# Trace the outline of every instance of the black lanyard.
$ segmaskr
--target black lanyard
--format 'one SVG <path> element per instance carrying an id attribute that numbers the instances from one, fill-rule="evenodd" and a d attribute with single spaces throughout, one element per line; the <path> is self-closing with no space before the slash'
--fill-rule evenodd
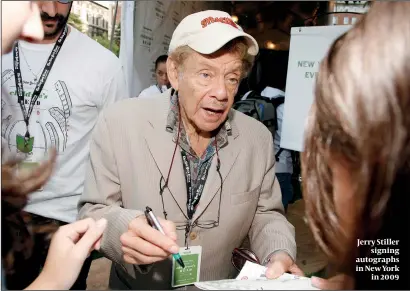
<path id="1" fill-rule="evenodd" d="M 207 229 L 219 226 L 221 204 L 221 200 L 223 181 L 220 171 L 220 160 L 219 160 L 217 143 L 215 138 L 215 146 L 217 158 L 217 165 L 216 169 L 219 175 L 221 183 L 219 199 L 218 214 L 217 221 L 212 221 L 208 223 L 201 224 L 196 222 L 197 221 L 192 222 L 192 218 L 195 211 L 195 207 L 198 203 L 202 194 L 204 187 L 212 161 L 213 160 L 207 162 L 207 167 L 199 179 L 200 186 L 196 192 L 196 199 L 193 194 L 190 168 L 186 153 L 181 148 L 181 153 L 186 181 L 188 199 L 187 200 L 187 216 L 170 190 L 169 193 L 181 212 L 183 216 L 187 219 L 187 223 L 183 227 L 185 230 L 185 245 L 188 249 L 188 236 L 192 229 L 197 226 L 201 228 Z M 162 175 L 159 184 L 159 192 L 161 199 L 164 217 L 166 220 L 168 215 L 165 208 L 164 197 L 163 198 L 164 191 L 168 186 L 169 179 L 177 149 L 178 148 L 181 130 L 181 119 L 179 119 L 178 124 L 177 138 L 176 140 L 171 162 L 166 179 Z M 171 98 L 174 94 L 175 90 L 173 88 L 171 92 Z M 177 224 L 177 230 L 180 229 Z M 178 104 L 178 111 L 180 109 Z M 164 185 L 161 184 L 163 180 Z"/>
<path id="2" fill-rule="evenodd" d="M 161 87 L 157 84 L 156 86 L 160 92 L 161 93 L 163 93 Z"/>
<path id="3" fill-rule="evenodd" d="M 13 50 L 14 71 L 17 94 L 18 98 L 18 102 L 20 106 L 26 126 L 25 143 L 30 139 L 29 126 L 29 120 L 36 102 L 41 93 L 44 86 L 58 54 L 68 34 L 68 26 L 66 26 L 58 39 L 55 44 L 53 50 L 52 50 L 45 66 L 33 92 L 30 102 L 28 112 L 26 109 L 24 98 L 24 92 L 22 76 L 20 66 L 20 56 L 19 45 L 17 41 L 15 44 Z"/>
<path id="4" fill-rule="evenodd" d="M 195 212 L 195 209 L 198 204 L 203 192 L 203 191 L 209 171 L 211 163 L 210 161 L 206 162 L 206 167 L 202 175 L 197 178 L 198 186 L 195 192 L 193 191 L 191 171 L 190 172 L 190 167 L 186 153 L 182 149 L 181 152 L 185 176 L 187 192 L 187 212 L 189 220 L 191 220 Z"/>

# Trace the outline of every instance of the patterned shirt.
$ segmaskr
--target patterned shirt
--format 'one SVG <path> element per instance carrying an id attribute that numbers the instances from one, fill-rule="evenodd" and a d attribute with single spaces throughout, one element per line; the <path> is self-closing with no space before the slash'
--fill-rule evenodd
<path id="1" fill-rule="evenodd" d="M 228 144 L 228 135 L 231 135 L 231 125 L 227 119 L 218 130 L 217 134 L 212 137 L 204 153 L 199 157 L 195 152 L 190 145 L 188 137 L 182 122 L 181 125 L 181 130 L 179 140 L 179 148 L 186 153 L 191 173 L 192 193 L 195 193 L 200 185 L 198 177 L 201 177 L 212 162 L 212 158 L 216 152 L 215 141 L 215 137 L 218 150 L 224 147 Z M 178 99 L 177 95 L 173 95 L 170 100 L 171 100 L 170 110 L 168 114 L 166 129 L 168 132 L 173 133 L 173 142 L 176 142 L 178 137 L 179 114 L 178 105 Z"/>

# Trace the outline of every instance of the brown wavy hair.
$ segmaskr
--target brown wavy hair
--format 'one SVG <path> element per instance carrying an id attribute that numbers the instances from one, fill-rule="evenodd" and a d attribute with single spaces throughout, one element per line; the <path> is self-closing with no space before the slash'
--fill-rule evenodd
<path id="1" fill-rule="evenodd" d="M 355 270 L 355 259 L 358 254 L 356 239 L 370 239 L 377 237 L 382 227 L 388 227 L 385 223 L 384 219 L 393 195 L 400 195 L 398 191 L 393 191 L 394 185 L 409 185 L 410 176 L 409 172 L 410 150 L 409 136 L 410 126 L 410 2 L 398 2 L 382 1 L 373 3 L 369 12 L 350 30 L 335 41 L 321 64 L 316 82 L 314 102 L 309 115 L 305 133 L 305 148 L 302 154 L 303 193 L 305 198 L 307 219 L 316 240 L 338 270 L 347 274 L 353 274 Z M 342 228 L 342 218 L 338 216 L 334 199 L 332 166 L 333 161 L 341 164 L 348 170 L 351 178 L 354 201 L 351 211 L 355 218 L 355 226 L 351 229 Z"/>

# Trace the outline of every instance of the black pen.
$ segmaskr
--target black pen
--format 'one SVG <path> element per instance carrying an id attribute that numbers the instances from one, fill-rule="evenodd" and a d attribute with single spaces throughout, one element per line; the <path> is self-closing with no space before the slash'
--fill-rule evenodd
<path id="1" fill-rule="evenodd" d="M 162 233 L 164 235 L 166 235 L 160 224 L 158 220 L 154 214 L 151 208 L 147 206 L 145 211 L 145 215 L 150 226 L 156 229 Z M 184 262 L 183 262 L 182 258 L 179 253 L 175 254 L 171 254 L 174 258 L 182 268 L 185 268 Z"/>

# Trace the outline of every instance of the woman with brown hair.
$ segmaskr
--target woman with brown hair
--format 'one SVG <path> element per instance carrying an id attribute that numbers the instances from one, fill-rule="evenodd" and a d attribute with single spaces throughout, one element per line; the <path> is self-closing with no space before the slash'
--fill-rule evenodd
<path id="1" fill-rule="evenodd" d="M 305 149 L 302 155 L 302 168 L 307 218 L 316 239 L 340 275 L 328 280 L 312 279 L 313 284 L 322 289 L 409 289 L 409 239 L 410 153 L 410 2 L 393 2 L 376 2 L 360 22 L 334 42 L 321 65 L 317 80 L 315 97 L 306 128 Z"/>

